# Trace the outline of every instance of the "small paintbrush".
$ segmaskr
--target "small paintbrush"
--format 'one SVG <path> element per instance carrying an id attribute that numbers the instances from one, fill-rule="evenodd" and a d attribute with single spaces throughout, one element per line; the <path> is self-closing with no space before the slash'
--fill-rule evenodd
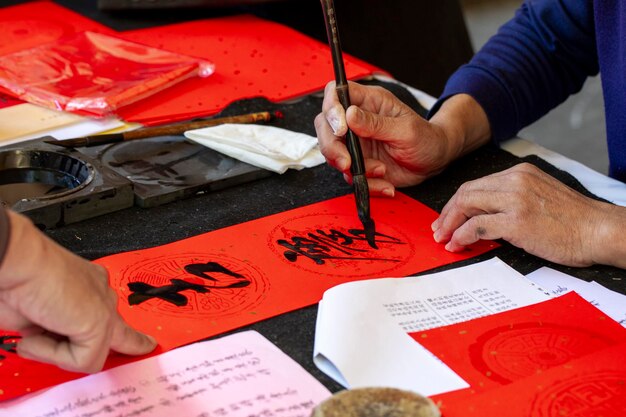
<path id="1" fill-rule="evenodd" d="M 364 161 L 360 145 L 360 140 L 349 128 L 344 138 L 352 160 L 351 167 L 355 199 L 357 208 L 358 216 L 364 227 L 365 236 L 367 241 L 371 247 L 377 248 L 375 241 L 375 225 L 370 213 L 369 190 L 365 173 Z M 350 101 L 347 78 L 345 71 L 344 64 L 333 0 L 321 0 L 322 7 L 324 14 L 326 29 L 331 52 L 336 84 L 336 90 L 339 100 L 345 110 L 350 106 Z"/>
<path id="2" fill-rule="evenodd" d="M 184 123 L 173 124 L 165 126 L 149 127 L 119 133 L 94 135 L 71 139 L 63 140 L 46 140 L 43 142 L 68 148 L 96 146 L 159 136 L 180 135 L 186 131 L 229 123 L 236 123 L 241 124 L 261 122 L 266 122 L 272 120 L 272 114 L 268 112 L 253 113 L 228 117 L 216 118 Z"/>

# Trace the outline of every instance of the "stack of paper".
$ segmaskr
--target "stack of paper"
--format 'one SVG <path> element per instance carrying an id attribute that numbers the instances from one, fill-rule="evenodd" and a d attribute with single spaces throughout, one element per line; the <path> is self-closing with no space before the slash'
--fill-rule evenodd
<path id="1" fill-rule="evenodd" d="M 543 267 L 527 275 L 527 278 L 534 282 L 545 290 L 547 295 L 555 297 L 574 291 L 587 301 L 595 306 L 614 320 L 626 327 L 626 296 L 606 288 L 595 281 L 587 282 L 582 280 L 547 267 Z"/>

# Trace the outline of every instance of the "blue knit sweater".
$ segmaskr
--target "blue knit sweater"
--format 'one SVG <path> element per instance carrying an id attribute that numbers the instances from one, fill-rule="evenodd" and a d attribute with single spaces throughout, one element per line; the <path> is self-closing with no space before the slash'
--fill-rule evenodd
<path id="1" fill-rule="evenodd" d="M 458 93 L 468 93 L 481 104 L 488 116 L 495 142 L 509 138 L 562 102 L 570 95 L 579 91 L 588 76 L 601 73 L 606 112 L 607 138 L 610 164 L 609 175 L 626 183 L 626 0 L 527 0 L 517 12 L 514 18 L 503 26 L 473 58 L 470 62 L 453 74 L 434 110 L 447 98 Z"/>

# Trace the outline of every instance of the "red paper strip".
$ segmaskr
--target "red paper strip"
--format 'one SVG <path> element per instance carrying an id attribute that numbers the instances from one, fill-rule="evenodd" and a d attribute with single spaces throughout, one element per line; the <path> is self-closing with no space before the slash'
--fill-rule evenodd
<path id="1" fill-rule="evenodd" d="M 124 32 L 121 36 L 129 40 L 176 52 L 209 60 L 216 65 L 216 73 L 206 79 L 195 79 L 184 82 L 175 88 L 122 109 L 119 114 L 124 120 L 148 124 L 159 124 L 217 113 L 236 100 L 261 96 L 273 101 L 282 101 L 320 90 L 334 77 L 330 52 L 328 46 L 285 26 L 246 15 L 233 17 L 210 19 L 153 28 Z M 344 55 L 347 76 L 351 79 L 359 78 L 382 71 L 348 55 Z"/>
<path id="2" fill-rule="evenodd" d="M 15 6 L 0 8 L 0 55 L 15 52 L 58 40 L 59 38 L 83 31 L 91 31 L 109 34 L 116 33 L 111 29 L 70 10 L 62 7 L 50 1 L 35 1 Z"/>
<path id="3" fill-rule="evenodd" d="M 470 384 L 470 388 L 432 397 L 441 404 L 444 412 L 448 404 L 454 404 L 458 401 L 542 372 L 603 348 L 626 341 L 626 329 L 577 294 L 573 292 L 557 298 L 529 306 L 452 325 L 410 334 L 413 338 L 443 361 Z"/>
<path id="4" fill-rule="evenodd" d="M 541 373 L 493 390 L 481 395 L 466 398 L 450 404 L 443 411 L 444 417 L 530 417 L 553 417 L 557 416 L 578 417 L 623 417 L 626 413 L 626 344 L 622 343 L 593 353 Z"/>
<path id="5" fill-rule="evenodd" d="M 337 198 L 215 231 L 159 247 L 109 256 L 95 261 L 109 269 L 111 286 L 119 293 L 119 311 L 132 326 L 156 337 L 162 349 L 166 350 L 316 303 L 320 300 L 325 290 L 342 283 L 362 279 L 390 276 L 404 276 L 478 255 L 496 247 L 495 243 L 484 241 L 461 253 L 450 253 L 433 240 L 430 225 L 438 213 L 398 192 L 394 199 L 372 199 L 372 214 L 377 226 L 377 250 L 368 246 L 357 215 L 353 195 Z M 14 353 L 7 353 L 6 365 L 0 360 L 2 378 L 0 389 L 5 399 L 44 387 L 50 382 L 73 379 L 76 375 L 19 358 Z M 118 356 L 106 366 L 113 366 L 124 360 L 131 361 L 136 358 Z"/>

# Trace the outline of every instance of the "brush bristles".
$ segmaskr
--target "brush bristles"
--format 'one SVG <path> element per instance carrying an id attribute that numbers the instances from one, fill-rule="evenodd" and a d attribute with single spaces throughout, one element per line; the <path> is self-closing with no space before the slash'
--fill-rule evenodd
<path id="1" fill-rule="evenodd" d="M 377 248 L 375 241 L 375 224 L 371 217 L 370 213 L 369 190 L 367 180 L 364 175 L 355 175 L 353 178 L 353 184 L 358 216 L 364 227 L 365 236 L 368 243 L 372 248 Z"/>
<path id="2" fill-rule="evenodd" d="M 353 181 L 354 191 L 358 214 L 359 219 L 363 222 L 367 221 L 370 217 L 369 196 L 369 191 L 367 181 L 364 175 L 357 175 L 353 177 Z"/>

